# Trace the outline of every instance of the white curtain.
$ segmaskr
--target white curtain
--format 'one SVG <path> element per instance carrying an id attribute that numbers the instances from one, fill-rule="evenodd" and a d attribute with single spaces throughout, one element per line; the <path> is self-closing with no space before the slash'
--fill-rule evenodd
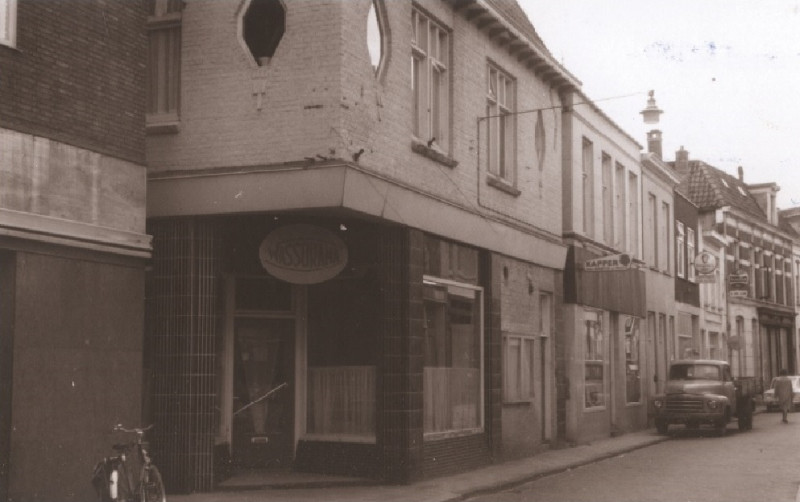
<path id="1" fill-rule="evenodd" d="M 309 367 L 308 392 L 308 432 L 314 434 L 336 434 L 366 436 L 375 436 L 375 366 L 338 366 L 336 367 Z"/>
<path id="2" fill-rule="evenodd" d="M 479 393 L 479 372 L 478 368 L 450 367 L 425 367 L 423 375 L 424 408 L 424 433 L 453 431 L 476 428 L 480 426 Z"/>

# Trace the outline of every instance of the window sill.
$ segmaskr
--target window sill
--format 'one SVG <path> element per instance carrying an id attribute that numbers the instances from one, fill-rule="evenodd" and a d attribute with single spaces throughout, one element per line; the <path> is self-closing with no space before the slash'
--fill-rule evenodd
<path id="1" fill-rule="evenodd" d="M 503 407 L 512 408 L 527 408 L 531 406 L 532 405 L 531 401 L 507 401 L 503 402 Z"/>
<path id="2" fill-rule="evenodd" d="M 472 429 L 467 429 L 455 431 L 424 433 L 423 438 L 424 441 L 433 441 L 453 438 L 474 435 L 484 433 L 483 428 L 474 428 Z"/>
<path id="3" fill-rule="evenodd" d="M 458 161 L 454 160 L 443 152 L 436 148 L 430 147 L 416 139 L 412 139 L 412 151 L 413 151 L 447 167 L 454 168 L 458 165 Z"/>
<path id="4" fill-rule="evenodd" d="M 521 191 L 512 185 L 507 181 L 503 179 L 497 177 L 493 175 L 487 175 L 486 181 L 488 185 L 499 190 L 515 197 L 521 196 Z"/>
<path id="5" fill-rule="evenodd" d="M 146 123 L 146 135 L 156 135 L 175 134 L 180 131 L 180 121 L 176 118 L 168 120 L 157 120 L 149 119 Z"/>
<path id="6" fill-rule="evenodd" d="M 324 442 L 350 443 L 371 444 L 375 444 L 376 440 L 375 436 L 371 436 L 340 434 L 317 434 L 309 433 L 302 436 L 301 440 L 305 441 Z"/>

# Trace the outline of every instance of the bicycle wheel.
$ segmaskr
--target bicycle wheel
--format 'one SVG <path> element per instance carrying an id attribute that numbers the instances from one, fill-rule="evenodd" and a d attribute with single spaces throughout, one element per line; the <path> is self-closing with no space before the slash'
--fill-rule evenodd
<path id="1" fill-rule="evenodd" d="M 164 487 L 161 475 L 157 467 L 152 465 L 143 467 L 140 488 L 140 502 L 166 502 L 165 488 Z"/>

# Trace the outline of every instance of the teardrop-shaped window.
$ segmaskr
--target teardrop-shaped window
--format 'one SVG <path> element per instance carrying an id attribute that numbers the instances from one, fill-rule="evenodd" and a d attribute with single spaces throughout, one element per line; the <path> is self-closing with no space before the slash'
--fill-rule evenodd
<path id="1" fill-rule="evenodd" d="M 380 7 L 377 3 L 380 0 L 372 0 L 368 14 L 367 21 L 367 46 L 372 66 L 376 75 L 378 75 L 382 67 L 384 58 L 385 39 L 384 18 L 383 13 Z"/>
<path id="2" fill-rule="evenodd" d="M 546 134 L 544 126 L 543 115 L 540 109 L 537 114 L 537 120 L 535 128 L 535 136 L 534 140 L 537 162 L 539 170 L 543 170 L 546 151 Z"/>

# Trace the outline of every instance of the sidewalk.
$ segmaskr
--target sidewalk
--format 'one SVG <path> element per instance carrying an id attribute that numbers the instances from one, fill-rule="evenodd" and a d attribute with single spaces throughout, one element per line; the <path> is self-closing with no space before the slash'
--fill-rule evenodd
<path id="1" fill-rule="evenodd" d="M 455 475 L 428 480 L 408 485 L 329 486 L 322 488 L 277 488 L 267 487 L 250 490 L 222 491 L 184 495 L 173 495 L 167 498 L 169 502 L 241 502 L 274 501 L 313 502 L 326 501 L 357 502 L 453 502 L 476 495 L 510 487 L 545 476 L 565 471 L 583 465 L 658 443 L 666 440 L 667 436 L 658 436 L 654 429 L 623 434 L 617 437 L 599 440 L 589 444 L 547 451 L 532 457 L 497 464 Z"/>

